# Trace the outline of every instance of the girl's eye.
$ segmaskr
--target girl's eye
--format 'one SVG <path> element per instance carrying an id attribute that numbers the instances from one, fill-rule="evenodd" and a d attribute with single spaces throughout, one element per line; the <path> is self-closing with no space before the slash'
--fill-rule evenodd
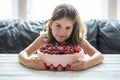
<path id="1" fill-rule="evenodd" d="M 56 25 L 57 29 L 58 28 L 62 27 L 60 25 Z"/>
<path id="2" fill-rule="evenodd" d="M 71 27 L 66 27 L 66 29 L 71 29 Z"/>

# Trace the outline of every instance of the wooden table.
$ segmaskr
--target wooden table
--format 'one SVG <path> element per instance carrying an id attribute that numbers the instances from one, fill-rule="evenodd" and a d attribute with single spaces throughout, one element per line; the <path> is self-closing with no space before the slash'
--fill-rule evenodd
<path id="1" fill-rule="evenodd" d="M 94 67 L 87 70 L 81 71 L 45 71 L 35 70 L 27 68 L 19 63 L 18 59 L 17 58 L 17 54 L 0 54 L 0 80 L 119 80 L 120 78 L 120 55 L 118 54 L 108 54 L 104 55 L 105 60 L 104 61 L 103 63 L 99 65 Z"/>

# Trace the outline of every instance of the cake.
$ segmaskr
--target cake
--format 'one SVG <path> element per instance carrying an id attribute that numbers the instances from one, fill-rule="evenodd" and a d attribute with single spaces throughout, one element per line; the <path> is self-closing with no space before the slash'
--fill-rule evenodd
<path id="1" fill-rule="evenodd" d="M 84 58 L 84 56 L 83 49 L 79 46 L 70 44 L 66 45 L 55 43 L 57 44 L 52 44 L 54 45 L 50 44 L 48 46 L 48 44 L 41 47 L 40 48 L 39 50 L 38 48 L 37 55 L 38 53 L 38 58 L 42 61 L 43 61 L 47 69 L 52 70 L 59 70 L 57 71 L 66 70 L 70 70 L 70 68 L 71 64 L 75 63 L 79 58 Z"/>

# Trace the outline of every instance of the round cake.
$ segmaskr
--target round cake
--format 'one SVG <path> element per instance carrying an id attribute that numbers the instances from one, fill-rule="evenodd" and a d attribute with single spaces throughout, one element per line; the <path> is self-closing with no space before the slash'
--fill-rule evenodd
<path id="1" fill-rule="evenodd" d="M 60 70 L 58 71 L 65 70 L 70 70 L 70 68 L 71 64 L 75 63 L 79 58 L 84 58 L 84 54 L 83 49 L 79 46 L 70 44 L 66 45 L 60 44 L 50 44 L 48 45 L 49 44 L 42 46 L 37 52 L 38 56 L 38 60 L 39 59 L 44 62 L 45 65 L 47 69 L 52 70 Z"/>

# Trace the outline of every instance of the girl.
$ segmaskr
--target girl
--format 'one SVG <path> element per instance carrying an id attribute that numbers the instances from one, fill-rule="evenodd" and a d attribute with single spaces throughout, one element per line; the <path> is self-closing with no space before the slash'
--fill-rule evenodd
<path id="1" fill-rule="evenodd" d="M 66 4 L 61 4 L 56 7 L 52 15 L 51 19 L 48 20 L 47 31 L 45 34 L 41 35 L 30 45 L 25 49 L 19 53 L 18 57 L 20 62 L 24 65 L 30 68 L 39 69 L 45 69 L 45 67 L 42 61 L 38 60 L 37 57 L 30 57 L 42 46 L 48 44 L 54 44 L 56 42 L 63 43 L 63 42 L 67 44 L 72 43 L 74 45 L 78 45 L 83 49 L 85 53 L 86 53 L 91 57 L 88 59 L 84 59 L 76 61 L 73 65 L 72 63 L 70 70 L 82 70 L 87 69 L 96 65 L 102 63 L 103 59 L 103 55 L 90 44 L 89 43 L 85 38 L 86 33 L 86 29 L 81 20 L 78 12 L 72 5 Z"/>

